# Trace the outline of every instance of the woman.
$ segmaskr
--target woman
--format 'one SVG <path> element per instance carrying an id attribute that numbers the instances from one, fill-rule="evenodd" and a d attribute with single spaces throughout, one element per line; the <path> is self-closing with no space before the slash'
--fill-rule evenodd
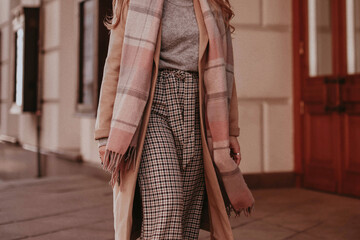
<path id="1" fill-rule="evenodd" d="M 111 24 L 107 24 L 111 31 L 108 54 L 105 65 L 95 129 L 95 139 L 98 140 L 100 157 L 104 168 L 112 173 L 111 184 L 113 188 L 115 239 L 135 239 L 139 236 L 143 239 L 197 239 L 200 227 L 209 230 L 213 239 L 233 239 L 232 232 L 219 183 L 213 163 L 216 162 L 218 172 L 234 172 L 241 160 L 240 147 L 237 138 L 239 134 L 236 88 L 233 80 L 232 63 L 232 51 L 229 20 L 233 15 L 228 0 L 163 0 L 155 1 L 133 0 L 114 0 L 114 12 Z M 222 50 L 227 68 L 214 62 L 209 66 L 210 59 Z M 231 163 L 219 165 L 218 156 L 231 159 Z M 228 33 L 227 38 L 219 36 L 222 31 Z M 208 93 L 213 90 L 214 94 L 205 94 L 205 87 Z M 227 90 L 218 93 L 218 89 Z M 220 117 L 215 115 L 223 111 Z M 219 142 L 226 144 L 220 147 Z M 210 11 L 215 15 L 207 15 Z M 224 141 L 216 141 L 222 137 Z M 223 130 L 217 126 L 224 126 Z"/>

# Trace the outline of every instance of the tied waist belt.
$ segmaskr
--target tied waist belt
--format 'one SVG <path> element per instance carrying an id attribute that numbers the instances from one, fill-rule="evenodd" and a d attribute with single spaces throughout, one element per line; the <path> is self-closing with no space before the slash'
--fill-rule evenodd
<path id="1" fill-rule="evenodd" d="M 195 150 L 195 124 L 199 124 L 195 121 L 199 119 L 196 117 L 198 106 L 196 107 L 198 95 L 198 72 L 187 71 L 176 69 L 160 69 L 160 81 L 164 81 L 167 86 L 166 88 L 165 98 L 167 102 L 169 124 L 174 135 L 175 143 L 179 143 L 182 150 L 181 158 L 182 162 L 181 166 L 183 170 L 193 157 Z"/>

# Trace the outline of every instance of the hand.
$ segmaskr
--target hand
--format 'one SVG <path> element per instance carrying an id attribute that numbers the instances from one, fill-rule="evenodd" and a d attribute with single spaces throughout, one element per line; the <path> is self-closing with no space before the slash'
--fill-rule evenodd
<path id="1" fill-rule="evenodd" d="M 239 143 L 237 137 L 233 136 L 230 136 L 229 139 L 230 146 L 231 152 L 231 157 L 233 158 L 237 165 L 239 165 L 241 160 L 240 144 Z M 236 155 L 236 153 L 239 153 L 239 155 Z"/>
<path id="2" fill-rule="evenodd" d="M 101 165 L 103 165 L 105 152 L 106 148 L 106 145 L 102 145 L 104 146 L 99 147 L 99 154 L 101 162 Z"/>

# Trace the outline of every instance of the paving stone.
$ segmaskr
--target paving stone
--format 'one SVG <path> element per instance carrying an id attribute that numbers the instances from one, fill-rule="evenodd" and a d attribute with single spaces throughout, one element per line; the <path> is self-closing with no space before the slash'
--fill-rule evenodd
<path id="1" fill-rule="evenodd" d="M 253 216 L 247 217 L 242 214 L 240 215 L 242 216 L 235 217 L 231 217 L 230 220 L 231 226 L 232 228 L 236 228 L 249 223 L 253 221 L 254 221 L 260 217 L 255 214 L 251 215 Z"/>
<path id="2" fill-rule="evenodd" d="M 4 232 L 16 234 L 20 235 L 23 237 L 30 236 L 34 236 L 41 235 L 57 231 L 65 230 L 79 227 L 88 225 L 99 222 L 99 221 L 103 222 L 105 220 L 112 220 L 112 216 L 111 213 L 106 216 L 108 218 L 100 218 L 95 215 L 93 217 L 85 216 L 77 216 L 74 214 L 65 214 L 48 217 L 44 218 L 40 218 L 27 221 L 13 223 L 0 225 L 0 233 Z M 97 212 L 101 214 L 101 208 L 97 208 Z"/>
<path id="3" fill-rule="evenodd" d="M 290 240 L 322 240 L 325 239 L 317 236 L 313 236 L 306 233 L 299 233 L 297 234 L 296 234 L 290 237 L 283 239 Z"/>
<path id="4" fill-rule="evenodd" d="M 258 220 L 237 228 L 233 229 L 234 240 L 235 239 L 258 240 L 262 240 L 266 239 L 277 240 L 283 239 L 290 236 L 294 234 L 296 232 L 281 227 L 276 225 L 269 224 L 269 223 Z"/>
<path id="5" fill-rule="evenodd" d="M 27 196 L 22 193 L 17 196 L 13 194 L 7 194 L 7 190 L 2 192 L 3 198 L 0 202 L 1 208 L 2 209 L 1 213 L 7 216 L 5 220 L 0 219 L 0 223 L 12 221 L 17 221 L 59 214 L 60 213 L 70 212 L 100 206 L 112 206 L 112 195 L 111 189 L 109 189 L 103 186 L 97 186 L 95 183 L 93 188 L 78 189 L 77 191 L 64 191 L 49 193 L 44 193 L 32 194 L 29 192 Z M 16 192 L 23 192 L 22 188 L 9 189 L 10 192 L 18 191 Z M 52 186 L 45 185 L 44 188 L 49 188 Z M 8 196 L 6 200 L 4 196 Z M 59 184 L 58 182 L 53 184 Z"/>
<path id="6" fill-rule="evenodd" d="M 330 208 L 326 208 L 325 205 L 318 205 L 316 202 L 312 201 L 312 203 L 303 203 L 294 208 L 290 208 L 286 210 L 279 213 L 275 213 L 269 216 L 263 217 L 263 221 L 270 223 L 275 224 L 291 229 L 295 231 L 302 231 L 317 225 L 326 220 L 326 219 L 329 214 Z M 306 204 L 311 204 L 310 206 Z"/>
<path id="7" fill-rule="evenodd" d="M 110 231 L 112 234 L 114 230 L 114 223 L 113 219 L 110 220 L 102 221 L 95 223 L 80 227 L 83 229 L 90 229 L 102 231 Z"/>
<path id="8" fill-rule="evenodd" d="M 21 234 L 10 232 L 2 230 L 1 232 L 0 230 L 0 239 L 3 240 L 7 240 L 18 239 L 24 236 L 21 235 Z"/>
<path id="9" fill-rule="evenodd" d="M 82 210 L 78 211 L 71 212 L 63 215 L 64 216 L 72 218 L 90 218 L 96 220 L 102 220 L 109 219 L 109 216 L 112 217 L 113 211 L 113 207 L 111 203 L 104 206 L 95 207 Z"/>
<path id="10" fill-rule="evenodd" d="M 79 240 L 114 240 L 114 233 L 112 203 L 112 191 L 107 182 L 85 175 L 73 175 L 75 176 L 52 177 L 47 178 L 0 182 L 0 240 L 62 240 L 66 239 Z M 360 239 L 360 200 L 358 199 L 304 189 L 294 188 L 283 188 L 281 189 L 258 189 L 252 191 L 256 200 L 255 209 L 251 217 L 231 217 L 230 221 L 232 226 L 235 240 L 245 239 L 250 240 L 265 239 L 278 240 L 291 240 L 334 239 L 339 240 L 346 239 Z M 210 233 L 200 230 L 199 240 L 210 239 Z"/>
<path id="11" fill-rule="evenodd" d="M 114 238 L 113 233 L 108 231 L 103 231 L 95 229 L 74 228 L 74 229 L 65 230 L 48 234 L 40 236 L 29 238 L 26 240 L 62 240 L 66 239 L 77 240 L 113 240 Z"/>
<path id="12" fill-rule="evenodd" d="M 315 227 L 310 229 L 306 232 L 311 235 L 328 240 L 336 239 L 337 240 L 360 239 L 360 214 L 355 214 L 348 213 L 348 215 L 338 216 L 334 216 L 321 224 Z"/>
<path id="13" fill-rule="evenodd" d="M 49 223 L 42 221 L 37 220 L 33 220 L 33 221 L 20 222 L 9 224 L 0 225 L 0 235 L 2 235 L 2 233 L 17 235 L 22 238 L 26 238 L 27 237 L 41 234 L 50 232 L 59 229 L 59 227 L 55 224 Z M 15 239 L 13 238 L 7 238 L 10 239 Z"/>
<path id="14" fill-rule="evenodd" d="M 290 209 L 286 211 L 266 217 L 263 220 L 267 222 L 280 225 L 287 228 L 292 229 L 296 231 L 301 231 L 315 227 L 327 221 L 335 221 L 336 223 L 340 222 L 337 218 L 343 216 L 347 217 L 354 216 L 358 213 L 360 216 L 360 201 L 356 199 L 341 197 L 337 196 L 333 196 L 326 194 L 321 193 L 314 197 L 313 193 L 310 193 L 313 197 L 299 204 L 296 208 Z M 340 200 L 342 204 L 338 204 Z"/>

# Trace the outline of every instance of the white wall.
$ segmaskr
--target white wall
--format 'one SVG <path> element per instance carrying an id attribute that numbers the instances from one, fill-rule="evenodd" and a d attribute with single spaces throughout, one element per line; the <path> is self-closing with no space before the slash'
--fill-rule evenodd
<path id="1" fill-rule="evenodd" d="M 80 143 L 80 120 L 75 114 L 75 109 L 77 81 L 76 68 L 77 64 L 76 59 L 77 55 L 76 34 L 76 29 L 74 25 L 76 18 L 73 0 L 55 0 L 45 3 L 44 10 L 44 47 L 45 53 L 44 57 L 43 78 L 44 105 L 43 110 L 44 114 L 43 121 L 43 145 L 52 150 L 71 151 L 79 151 Z"/>
<path id="2" fill-rule="evenodd" d="M 232 0 L 232 4 L 236 15 L 233 22 L 236 29 L 233 42 L 235 55 L 235 74 L 237 85 L 239 108 L 240 141 L 242 156 L 241 169 L 247 173 L 293 171 L 294 166 L 293 145 L 292 98 L 292 73 L 291 0 Z"/>
<path id="3" fill-rule="evenodd" d="M 81 129 L 80 127 L 81 135 L 81 148 L 80 150 L 83 158 L 87 161 L 93 162 L 96 163 L 100 163 L 97 144 L 94 140 L 94 134 L 95 120 L 93 119 L 88 118 L 88 119 L 85 118 L 81 120 Z"/>
<path id="4" fill-rule="evenodd" d="M 11 70 L 13 67 L 13 60 L 12 62 L 14 48 L 12 44 L 14 40 L 11 22 L 10 19 L 10 10 L 19 3 L 19 0 L 2 0 L 0 4 L 0 20 L 1 42 L 1 55 L 0 59 L 1 65 L 0 73 L 1 73 L 0 79 L 1 83 L 1 93 L 0 100 L 1 98 L 0 117 L 0 134 L 5 135 L 10 135 L 16 137 L 18 137 L 19 116 L 10 114 L 9 110 L 11 106 L 12 100 L 13 85 L 12 84 L 13 74 Z"/>
<path id="5" fill-rule="evenodd" d="M 42 49 L 44 53 L 42 56 L 43 67 L 40 73 L 43 84 L 43 110 L 41 140 L 41 144 L 44 149 L 58 151 L 79 151 L 80 147 L 80 119 L 75 114 L 76 88 L 77 83 L 76 66 L 77 46 L 75 41 L 76 37 L 76 29 L 73 23 L 76 21 L 74 0 L 49 0 L 44 2 L 43 8 L 41 10 L 44 32 Z M 29 113 L 18 115 L 13 115 L 9 114 L 9 110 L 12 100 L 13 82 L 11 69 L 13 69 L 13 37 L 11 21 L 10 10 L 19 4 L 19 1 L 2 0 L 0 4 L 1 14 L 0 20 L 2 36 L 2 54 L 1 59 L 2 65 L 1 88 L 1 123 L 0 121 L 1 134 L 11 136 L 17 138 L 22 144 L 35 145 L 36 141 L 36 119 L 34 115 Z"/>
<path id="6" fill-rule="evenodd" d="M 250 173 L 293 171 L 293 160 L 292 79 L 291 11 L 291 0 L 231 0 L 236 16 L 232 23 L 237 28 L 234 36 L 235 68 L 239 106 L 240 141 L 243 160 L 241 166 L 243 172 Z M 52 150 L 79 151 L 86 161 L 99 163 L 96 143 L 93 140 L 95 117 L 80 117 L 75 115 L 75 111 L 77 76 L 77 1 L 73 0 L 47 0 L 42 10 L 45 24 L 44 47 L 44 65 L 41 74 L 44 84 L 44 92 L 42 146 Z M 9 115 L 8 110 L 12 96 L 11 71 L 12 67 L 10 58 L 11 40 L 9 17 L 9 9 L 17 5 L 17 1 L 11 0 L 0 0 L 0 25 L 2 33 L 2 48 L 8 51 L 2 51 L 0 130 L 2 134 L 18 137 L 22 143 L 35 144 L 35 118 L 30 115 Z"/>

